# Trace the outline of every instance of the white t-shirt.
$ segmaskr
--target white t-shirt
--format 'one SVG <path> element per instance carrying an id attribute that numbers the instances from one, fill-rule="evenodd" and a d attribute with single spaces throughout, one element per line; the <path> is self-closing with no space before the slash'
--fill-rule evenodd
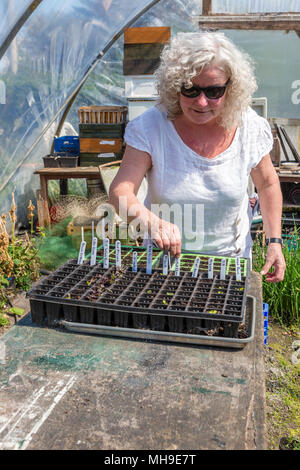
<path id="1" fill-rule="evenodd" d="M 247 191 L 249 175 L 251 171 L 273 147 L 273 139 L 271 130 L 267 120 L 261 117 L 250 107 L 244 114 L 242 125 L 238 127 L 231 145 L 222 153 L 211 159 L 200 156 L 183 142 L 176 130 L 172 121 L 168 120 L 165 112 L 154 106 L 128 123 L 124 138 L 127 144 L 150 155 L 152 160 L 152 168 L 147 174 L 148 190 L 144 203 L 147 208 L 158 214 L 156 205 L 166 204 L 174 210 L 175 217 L 170 220 L 178 225 L 182 236 L 182 250 L 228 256 L 250 257 L 252 242 L 250 232 L 252 214 Z M 167 212 L 160 212 L 161 217 L 168 220 Z"/>

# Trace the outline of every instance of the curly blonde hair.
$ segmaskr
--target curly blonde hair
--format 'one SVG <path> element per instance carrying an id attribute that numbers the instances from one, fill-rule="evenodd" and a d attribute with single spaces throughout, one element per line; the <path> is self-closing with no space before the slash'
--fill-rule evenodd
<path id="1" fill-rule="evenodd" d="M 220 117 L 220 124 L 228 129 L 241 123 L 242 115 L 251 103 L 252 96 L 257 87 L 252 60 L 246 53 L 238 49 L 222 32 L 194 32 L 192 33 L 178 33 L 162 51 L 160 65 L 155 73 L 156 85 L 159 97 L 158 102 L 167 112 L 168 118 L 173 121 L 182 111 L 179 102 L 179 95 L 182 85 L 192 86 L 192 78 L 198 75 L 206 65 L 215 65 L 227 74 L 230 80 L 227 89 L 226 99 Z"/>

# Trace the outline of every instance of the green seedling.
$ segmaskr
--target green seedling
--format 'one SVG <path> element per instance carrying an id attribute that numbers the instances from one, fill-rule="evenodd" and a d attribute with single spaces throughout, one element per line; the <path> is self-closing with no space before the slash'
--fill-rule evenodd
<path id="1" fill-rule="evenodd" d="M 22 308 L 16 307 L 12 307 L 8 312 L 8 313 L 20 316 L 24 314 L 25 310 Z"/>

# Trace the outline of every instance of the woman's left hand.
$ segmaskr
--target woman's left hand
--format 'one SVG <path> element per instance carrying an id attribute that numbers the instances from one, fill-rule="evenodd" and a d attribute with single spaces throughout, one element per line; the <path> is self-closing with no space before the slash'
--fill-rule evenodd
<path id="1" fill-rule="evenodd" d="M 274 283 L 279 282 L 283 280 L 286 267 L 285 259 L 284 258 L 281 245 L 277 243 L 272 243 L 268 245 L 267 252 L 266 261 L 261 271 L 262 275 L 266 274 L 266 281 Z M 274 267 L 274 272 L 270 273 L 269 271 L 272 266 Z"/>

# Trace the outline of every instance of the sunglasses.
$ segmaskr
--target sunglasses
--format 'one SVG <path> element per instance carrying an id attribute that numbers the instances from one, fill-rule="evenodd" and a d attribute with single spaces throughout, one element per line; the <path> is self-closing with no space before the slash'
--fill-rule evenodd
<path id="1" fill-rule="evenodd" d="M 229 82 L 229 80 L 222 86 L 211 86 L 203 88 L 196 85 L 191 86 L 193 87 L 187 88 L 183 85 L 182 84 L 181 90 L 181 94 L 186 97 L 189 98 L 195 98 L 199 96 L 202 90 L 207 99 L 213 100 L 221 98 L 224 94 L 227 86 Z"/>

